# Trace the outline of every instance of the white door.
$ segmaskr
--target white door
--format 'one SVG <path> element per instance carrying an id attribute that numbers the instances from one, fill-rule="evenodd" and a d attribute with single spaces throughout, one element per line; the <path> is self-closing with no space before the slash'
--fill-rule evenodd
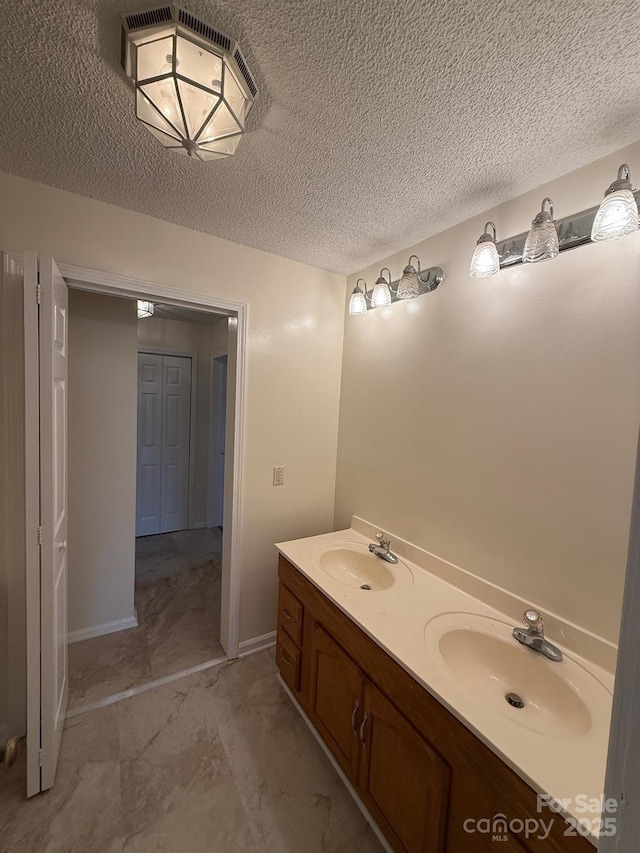
<path id="1" fill-rule="evenodd" d="M 138 353 L 138 413 L 137 422 L 138 444 L 137 456 L 136 525 L 136 536 L 144 536 L 160 532 L 160 496 L 162 453 L 162 399 L 163 373 L 162 356 L 144 353 Z"/>
<path id="2" fill-rule="evenodd" d="M 191 359 L 183 357 L 163 356 L 163 394 L 162 449 L 161 514 L 160 532 L 167 532 L 185 529 L 188 525 L 190 425 L 191 391 Z"/>
<path id="3" fill-rule="evenodd" d="M 138 412 L 138 458 L 136 535 L 140 536 L 185 529 L 188 525 L 191 394 L 191 358 L 184 357 L 139 353 Z"/>
<path id="4" fill-rule="evenodd" d="M 40 612 L 39 626 L 28 623 L 27 713 L 29 726 L 27 762 L 29 795 L 50 788 L 54 781 L 68 699 L 67 654 L 67 344 L 67 287 L 52 258 L 25 253 L 25 336 L 27 417 L 26 434 L 28 456 L 34 452 L 34 432 L 29 412 L 35 412 L 36 398 L 39 403 L 39 485 L 31 473 L 35 464 L 33 459 L 27 464 L 27 519 L 34 518 L 39 506 L 39 531 L 27 528 L 27 613 Z M 39 293 L 38 324 L 33 323 L 34 293 Z M 30 547 L 33 537 L 39 538 L 40 549 Z M 39 755 L 34 751 L 37 733 L 40 741 Z M 34 732 L 35 721 L 40 716 L 39 733 Z M 36 372 L 33 352 L 39 352 Z"/>

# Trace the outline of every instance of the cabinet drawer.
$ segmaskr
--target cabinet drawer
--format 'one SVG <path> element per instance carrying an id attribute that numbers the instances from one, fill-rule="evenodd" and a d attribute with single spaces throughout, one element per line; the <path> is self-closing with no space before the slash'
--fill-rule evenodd
<path id="1" fill-rule="evenodd" d="M 276 663 L 285 682 L 296 694 L 300 688 L 301 652 L 285 633 L 278 632 L 276 651 Z"/>
<path id="2" fill-rule="evenodd" d="M 285 586 L 281 582 L 279 593 L 278 618 L 278 626 L 284 630 L 298 647 L 302 644 L 303 612 L 304 609 L 302 604 L 296 596 Z"/>

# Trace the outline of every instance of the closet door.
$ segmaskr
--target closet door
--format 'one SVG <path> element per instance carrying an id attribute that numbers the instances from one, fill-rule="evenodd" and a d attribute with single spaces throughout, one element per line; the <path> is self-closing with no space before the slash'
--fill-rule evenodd
<path id="1" fill-rule="evenodd" d="M 184 357 L 139 353 L 138 360 L 138 453 L 136 535 L 143 536 L 185 529 L 188 524 L 190 438 L 191 390 L 191 358 Z"/>
<path id="2" fill-rule="evenodd" d="M 190 434 L 191 386 L 191 359 L 186 357 L 163 356 L 162 437 L 162 460 L 160 517 L 160 532 L 168 532 L 188 528 L 189 472 Z"/>
<path id="3" fill-rule="evenodd" d="M 137 430 L 138 434 L 136 512 L 136 536 L 144 536 L 160 532 L 162 461 L 162 420 L 163 398 L 163 356 L 144 353 L 138 353 L 138 413 Z"/>

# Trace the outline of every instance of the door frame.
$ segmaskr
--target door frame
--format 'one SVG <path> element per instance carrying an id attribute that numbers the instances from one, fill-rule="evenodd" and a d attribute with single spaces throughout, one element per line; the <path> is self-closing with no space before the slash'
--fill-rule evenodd
<path id="1" fill-rule="evenodd" d="M 227 315 L 229 327 L 228 343 L 229 365 L 227 388 L 227 427 L 227 453 L 225 457 L 225 526 L 223 538 L 221 623 L 220 642 L 229 659 L 239 658 L 240 595 L 243 466 L 246 399 L 246 363 L 248 304 L 198 292 L 181 290 L 166 285 L 69 264 L 57 265 L 70 288 L 123 298 L 151 300 L 178 307 Z"/>
<path id="2" fill-rule="evenodd" d="M 208 478 L 207 503 L 207 527 L 217 526 L 217 518 L 212 518 L 213 493 L 218 491 L 219 487 L 216 481 L 219 472 L 216 458 L 220 452 L 220 445 L 224 445 L 224 440 L 226 429 L 226 405 L 223 412 L 219 403 L 222 398 L 222 379 L 224 375 L 224 386 L 227 382 L 228 356 L 226 353 L 221 355 L 211 357 L 210 374 L 209 441 Z M 223 495 L 222 517 L 220 526 L 224 526 L 224 492 Z M 224 490 L 224 461 L 222 467 Z"/>
<path id="3" fill-rule="evenodd" d="M 187 529 L 195 529 L 193 521 L 195 506 L 195 455 L 196 425 L 197 384 L 198 372 L 198 353 L 190 351 L 172 350 L 166 347 L 162 348 L 147 346 L 139 346 L 137 352 L 141 353 L 161 356 L 170 356 L 187 358 L 191 359 L 190 382 L 190 400 L 189 459 L 189 475 L 187 521 Z M 195 527 L 207 526 L 198 523 Z"/>

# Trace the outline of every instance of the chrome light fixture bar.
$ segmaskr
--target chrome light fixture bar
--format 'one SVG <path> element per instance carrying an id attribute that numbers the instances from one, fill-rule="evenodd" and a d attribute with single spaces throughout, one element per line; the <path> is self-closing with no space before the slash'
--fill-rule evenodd
<path id="1" fill-rule="evenodd" d="M 640 198 L 640 190 L 631 190 L 629 167 L 623 164 L 618 172 L 618 179 L 609 187 L 601 204 L 553 221 L 558 235 L 558 249 L 559 253 L 599 240 L 614 239 L 636 231 L 640 225 L 637 209 Z M 500 270 L 523 263 L 525 246 L 530 231 L 496 242 L 500 263 Z M 594 223 L 597 228 L 594 235 Z"/>
<path id="2" fill-rule="evenodd" d="M 370 310 L 381 307 L 387 307 L 391 304 L 420 296 L 433 291 L 444 281 L 444 272 L 442 268 L 436 266 L 421 271 L 419 257 L 412 255 L 400 279 L 391 281 L 391 272 L 387 268 L 383 268 L 372 290 L 368 292 L 366 280 L 359 278 L 351 295 L 348 313 L 352 315 L 363 314 Z M 408 296 L 406 276 L 410 276 L 411 291 L 417 285 L 418 292 Z M 417 272 L 411 264 L 413 257 L 418 261 L 418 268 Z M 383 276 L 384 272 L 388 273 L 388 277 Z"/>
<path id="3" fill-rule="evenodd" d="M 227 157 L 234 154 L 244 130 L 246 118 L 258 93 L 258 89 L 237 42 L 171 1 L 158 7 L 122 15 L 121 61 L 123 69 L 134 85 L 136 98 L 136 116 L 156 139 L 168 149 L 198 160 L 209 160 Z"/>

